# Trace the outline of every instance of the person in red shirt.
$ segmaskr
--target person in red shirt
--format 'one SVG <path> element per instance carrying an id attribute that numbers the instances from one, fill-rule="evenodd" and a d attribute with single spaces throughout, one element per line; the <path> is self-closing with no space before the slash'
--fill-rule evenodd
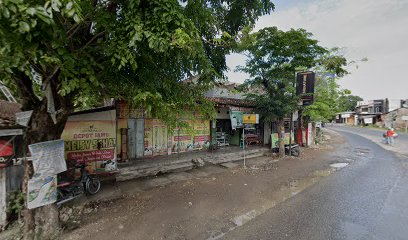
<path id="1" fill-rule="evenodd" d="M 393 128 L 389 128 L 386 133 L 387 144 L 392 145 L 393 143 L 395 132 Z"/>

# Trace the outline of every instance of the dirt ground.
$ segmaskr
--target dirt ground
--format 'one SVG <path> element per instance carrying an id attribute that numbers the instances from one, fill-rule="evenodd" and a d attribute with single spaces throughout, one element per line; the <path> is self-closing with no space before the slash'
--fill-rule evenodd
<path id="1" fill-rule="evenodd" d="M 332 173 L 333 169 L 328 165 L 338 162 L 347 147 L 340 135 L 332 131 L 326 131 L 327 139 L 323 143 L 312 148 L 304 148 L 300 157 L 287 157 L 278 161 L 269 156 L 262 159 L 253 159 L 247 162 L 248 168 L 244 169 L 241 164 L 237 167 L 225 169 L 212 174 L 199 177 L 193 170 L 189 173 L 195 177 L 188 180 L 175 182 L 169 184 L 143 191 L 135 191 L 130 195 L 115 200 L 94 202 L 80 208 L 65 208 L 63 215 L 75 224 L 67 224 L 60 238 L 73 240 L 86 239 L 96 239 L 100 240 L 121 239 L 218 239 L 225 233 L 243 224 L 312 185 L 322 178 Z M 128 190 L 132 190 L 132 181 L 124 184 Z M 208 170 L 216 170 L 215 166 L 209 166 Z"/>
<path id="2" fill-rule="evenodd" d="M 113 201 L 93 204 L 89 212 L 82 214 L 80 228 L 65 232 L 61 239 L 204 239 L 216 239 L 230 229 L 243 224 L 252 217 L 261 213 L 292 196 L 314 183 L 319 179 L 330 174 L 329 164 L 336 162 L 336 152 L 341 150 L 340 146 L 344 145 L 341 137 L 332 132 L 327 132 L 331 139 L 316 147 L 303 150 L 301 158 L 288 157 L 277 162 L 272 160 L 264 165 L 254 167 L 254 161 L 248 163 L 252 167 L 245 169 L 241 167 L 232 168 L 225 172 L 175 183 L 136 194 L 136 195 Z"/>

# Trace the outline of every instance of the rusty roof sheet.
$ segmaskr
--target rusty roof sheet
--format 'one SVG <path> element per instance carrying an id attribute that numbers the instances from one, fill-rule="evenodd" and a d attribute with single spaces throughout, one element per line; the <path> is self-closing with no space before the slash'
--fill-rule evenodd
<path id="1" fill-rule="evenodd" d="M 10 102 L 2 100 L 0 100 L 0 127 L 6 127 L 15 125 L 16 118 L 15 114 L 18 112 L 21 112 L 21 105 L 17 103 Z"/>
<path id="2" fill-rule="evenodd" d="M 254 102 L 246 100 L 247 99 L 239 99 L 229 98 L 211 97 L 207 97 L 207 99 L 217 104 L 218 105 L 226 105 L 237 106 L 248 107 L 252 107 L 255 105 Z"/>

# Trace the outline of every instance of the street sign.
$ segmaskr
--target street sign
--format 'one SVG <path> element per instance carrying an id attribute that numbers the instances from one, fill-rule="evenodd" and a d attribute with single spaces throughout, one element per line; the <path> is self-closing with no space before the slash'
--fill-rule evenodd
<path id="1" fill-rule="evenodd" d="M 297 95 L 300 96 L 304 106 L 312 104 L 314 99 L 313 96 L 314 92 L 315 78 L 315 73 L 311 71 L 306 71 L 308 72 L 301 72 L 297 73 L 296 78 L 297 79 L 296 92 Z"/>

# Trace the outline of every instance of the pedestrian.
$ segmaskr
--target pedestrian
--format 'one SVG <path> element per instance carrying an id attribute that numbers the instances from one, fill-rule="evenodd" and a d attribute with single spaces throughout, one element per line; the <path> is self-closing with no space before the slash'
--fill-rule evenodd
<path id="1" fill-rule="evenodd" d="M 394 140 L 393 138 L 395 134 L 395 132 L 393 128 L 389 128 L 386 133 L 386 136 L 387 144 L 392 145 L 393 145 L 393 140 Z"/>

